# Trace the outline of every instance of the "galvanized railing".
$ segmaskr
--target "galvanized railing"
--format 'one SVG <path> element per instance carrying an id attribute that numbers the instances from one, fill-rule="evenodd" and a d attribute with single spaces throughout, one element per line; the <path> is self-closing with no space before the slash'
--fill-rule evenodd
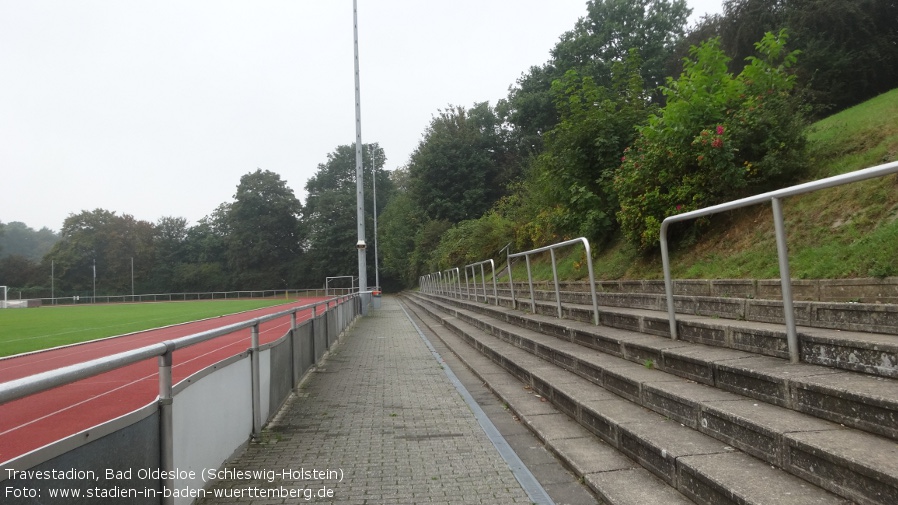
<path id="1" fill-rule="evenodd" d="M 459 267 L 455 267 L 443 271 L 442 273 L 445 274 L 445 292 L 447 296 L 458 298 L 461 298 L 462 289 L 461 286 L 461 276 Z"/>
<path id="2" fill-rule="evenodd" d="M 158 357 L 159 377 L 160 441 L 161 469 L 166 476 L 174 473 L 173 447 L 174 441 L 172 407 L 173 399 L 172 368 L 174 351 L 241 330 L 251 328 L 250 345 L 252 380 L 252 435 L 257 438 L 261 433 L 262 426 L 261 411 L 261 390 L 259 358 L 259 328 L 262 323 L 289 315 L 291 319 L 291 332 L 297 328 L 297 312 L 311 309 L 314 321 L 318 306 L 325 305 L 325 313 L 331 304 L 341 304 L 360 297 L 356 294 L 312 303 L 245 321 L 120 353 L 2 383 L 0 383 L 0 405 L 21 398 L 149 359 Z M 164 479 L 163 486 L 170 497 L 174 486 L 174 478 Z"/>
<path id="3" fill-rule="evenodd" d="M 512 307 L 516 309 L 516 303 L 510 263 L 512 258 L 524 256 L 528 275 L 528 282 L 530 290 L 531 310 L 535 313 L 536 309 L 530 261 L 530 256 L 548 251 L 550 252 L 551 258 L 558 317 L 562 318 L 562 308 L 558 275 L 555 254 L 555 249 L 581 243 L 584 247 L 588 270 L 592 303 L 594 315 L 594 324 L 599 325 L 599 314 L 590 245 L 586 238 L 582 237 L 532 250 L 508 255 L 509 267 L 509 284 L 511 289 Z"/>
<path id="4" fill-rule="evenodd" d="M 511 289 L 511 307 L 517 309 L 511 265 L 511 258 L 524 256 L 526 263 L 530 293 L 531 310 L 536 313 L 536 306 L 530 261 L 530 256 L 548 251 L 550 251 L 557 306 L 557 313 L 559 318 L 563 317 L 558 274 L 554 249 L 580 244 L 584 246 L 586 259 L 588 267 L 589 283 L 595 324 L 599 325 L 599 314 L 596 291 L 596 285 L 590 246 L 587 239 L 581 237 L 528 251 L 507 255 L 508 261 L 509 284 Z M 474 300 L 479 301 L 476 286 L 476 272 L 475 267 L 480 266 L 484 300 L 487 303 L 489 299 L 486 290 L 486 282 L 485 265 L 490 263 L 492 271 L 493 295 L 497 306 L 499 301 L 494 259 L 490 259 L 470 264 L 465 266 L 466 297 L 472 299 L 468 276 L 468 268 L 473 272 Z M 422 292 L 450 296 L 452 287 L 451 278 L 448 274 L 444 280 L 444 272 L 455 271 L 457 275 L 459 268 L 430 273 L 419 277 L 419 287 Z"/>
<path id="5" fill-rule="evenodd" d="M 898 173 L 898 161 L 861 170 L 810 182 L 677 215 L 668 217 L 661 223 L 660 238 L 667 305 L 671 338 L 677 340 L 677 331 L 667 238 L 667 229 L 671 224 L 762 203 L 770 202 L 772 206 L 782 291 L 783 306 L 788 348 L 791 363 L 796 363 L 800 360 L 793 302 L 786 235 L 782 209 L 781 199 L 818 190 Z"/>
<path id="6" fill-rule="evenodd" d="M 492 273 L 493 295 L 496 306 L 499 302 L 495 267 L 495 263 L 493 259 L 489 259 L 483 261 L 472 263 L 464 267 L 465 275 L 465 285 L 468 299 L 471 299 L 471 289 L 469 284 L 468 269 L 471 269 L 472 279 L 472 283 L 474 287 L 474 297 L 475 301 L 479 301 L 477 290 L 477 278 L 476 267 L 480 266 L 480 272 L 484 302 L 488 302 L 488 297 L 486 289 L 486 280 L 485 265 L 490 264 Z"/>

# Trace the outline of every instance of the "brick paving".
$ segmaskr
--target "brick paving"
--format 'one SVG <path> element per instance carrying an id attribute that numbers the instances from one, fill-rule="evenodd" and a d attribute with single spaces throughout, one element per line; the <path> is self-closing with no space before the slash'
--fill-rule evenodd
<path id="1" fill-rule="evenodd" d="M 268 471 L 262 478 L 238 478 L 218 482 L 199 503 L 206 505 L 242 503 L 257 505 L 305 502 L 353 504 L 504 504 L 531 502 L 466 405 L 393 297 L 384 297 L 382 307 L 357 320 L 319 369 L 308 378 L 258 442 L 252 443 L 244 453 L 223 467 L 235 471 Z M 215 492 L 239 496 L 213 498 Z"/>

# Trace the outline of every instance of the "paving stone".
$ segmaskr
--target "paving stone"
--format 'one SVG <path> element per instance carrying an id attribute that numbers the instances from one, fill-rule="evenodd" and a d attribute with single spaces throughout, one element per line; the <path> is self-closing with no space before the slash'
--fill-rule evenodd
<path id="1" fill-rule="evenodd" d="M 275 425 L 268 426 L 265 432 L 278 440 L 276 444 L 252 443 L 245 452 L 224 466 L 241 470 L 340 469 L 344 479 L 297 481 L 277 477 L 274 482 L 218 482 L 216 488 L 247 489 L 251 487 L 305 487 L 332 492 L 332 498 L 315 497 L 314 503 L 530 503 L 528 497 L 473 416 L 468 407 L 393 298 L 386 297 L 381 309 L 372 309 L 367 316 L 357 322 L 333 349 L 334 357 L 325 364 L 326 373 L 312 374 L 303 388 L 309 397 L 290 399 Z M 209 498 L 197 502 L 209 505 L 234 502 Z M 252 503 L 295 503 L 294 499 Z"/>

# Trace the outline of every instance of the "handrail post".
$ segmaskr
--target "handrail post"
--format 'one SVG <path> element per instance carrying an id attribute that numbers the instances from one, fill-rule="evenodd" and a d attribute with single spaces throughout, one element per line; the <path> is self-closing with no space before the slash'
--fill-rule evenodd
<path id="1" fill-rule="evenodd" d="M 594 321 L 595 325 L 599 325 L 600 321 L 598 306 L 594 272 L 591 254 L 591 249 L 588 240 L 582 238 L 583 245 L 584 245 L 588 268 L 588 274 L 589 272 L 591 294 L 594 312 Z"/>
<path id="2" fill-rule="evenodd" d="M 499 304 L 499 300 L 497 286 L 496 272 L 495 267 L 495 263 L 492 259 L 488 259 L 491 265 L 492 273 L 492 279 L 494 290 L 494 297 L 496 306 L 500 305 Z"/>
<path id="3" fill-rule="evenodd" d="M 311 309 L 311 326 L 310 330 L 311 340 L 311 350 L 312 358 L 311 360 L 313 365 L 317 364 L 317 356 L 315 346 L 316 333 L 317 305 L 313 305 Z"/>
<path id="4" fill-rule="evenodd" d="M 678 340 L 673 294 L 673 285 L 672 281 L 668 246 L 666 234 L 668 223 L 665 219 L 661 226 L 660 233 L 660 245 L 662 256 L 662 265 L 664 277 L 665 290 L 665 294 L 668 312 L 669 324 L 671 339 Z"/>
<path id="5" fill-rule="evenodd" d="M 556 297 L 557 311 L 559 319 L 562 318 L 562 308 L 560 294 L 560 289 L 557 271 L 555 254 L 554 251 L 554 247 L 549 250 L 552 264 L 553 277 Z"/>
<path id="6" fill-rule="evenodd" d="M 261 392 L 259 346 L 259 323 L 257 322 L 252 326 L 251 339 L 251 366 L 252 388 L 252 418 L 253 424 L 252 435 L 253 439 L 258 440 L 261 434 Z"/>
<path id="7" fill-rule="evenodd" d="M 162 503 L 169 505 L 174 503 L 173 491 L 175 487 L 174 480 L 171 473 L 174 469 L 174 454 L 173 411 L 172 370 L 174 343 L 166 342 L 167 351 L 158 357 L 159 374 L 159 396 L 158 401 L 160 412 L 160 467 L 165 473 L 165 478 L 161 479 L 161 484 L 164 492 Z"/>
<path id="8" fill-rule="evenodd" d="M 465 280 L 465 295 L 467 300 L 470 300 L 470 288 L 468 274 L 468 266 L 464 266 Z"/>
<path id="9" fill-rule="evenodd" d="M 511 262 L 510 253 L 507 253 L 507 262 L 509 277 L 509 283 L 511 295 L 511 309 L 516 311 L 517 307 L 514 288 L 512 274 L 512 267 Z"/>
<path id="10" fill-rule="evenodd" d="M 793 305 L 791 280 L 786 235 L 781 202 L 779 198 L 773 197 L 771 201 L 773 212 L 782 291 L 783 305 L 789 355 L 791 363 L 798 363 L 800 359 L 798 345 L 797 332 Z"/>
<path id="11" fill-rule="evenodd" d="M 529 254 L 525 254 L 525 260 L 527 269 L 531 303 L 531 309 L 533 314 L 536 314 L 536 308 L 532 277 L 530 261 L 529 258 Z"/>
<path id="12" fill-rule="evenodd" d="M 480 265 L 482 286 L 484 297 L 484 303 L 488 302 L 486 287 L 485 276 L 485 270 L 484 265 L 481 261 Z"/>
<path id="13" fill-rule="evenodd" d="M 295 310 L 291 312 L 290 347 L 289 345 L 291 358 L 290 367 L 292 375 L 292 380 L 291 387 L 296 387 L 299 381 L 301 364 L 298 368 L 296 364 L 299 360 L 300 351 L 296 344 L 297 317 L 297 313 Z"/>

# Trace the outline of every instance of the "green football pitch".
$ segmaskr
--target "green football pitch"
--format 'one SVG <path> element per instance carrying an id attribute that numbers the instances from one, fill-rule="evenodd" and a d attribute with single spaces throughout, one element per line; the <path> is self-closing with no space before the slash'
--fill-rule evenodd
<path id="1" fill-rule="evenodd" d="M 0 357 L 149 329 L 286 303 L 293 300 L 271 299 L 206 301 L 170 302 L 125 304 L 61 306 L 46 306 L 38 308 L 0 310 Z"/>

